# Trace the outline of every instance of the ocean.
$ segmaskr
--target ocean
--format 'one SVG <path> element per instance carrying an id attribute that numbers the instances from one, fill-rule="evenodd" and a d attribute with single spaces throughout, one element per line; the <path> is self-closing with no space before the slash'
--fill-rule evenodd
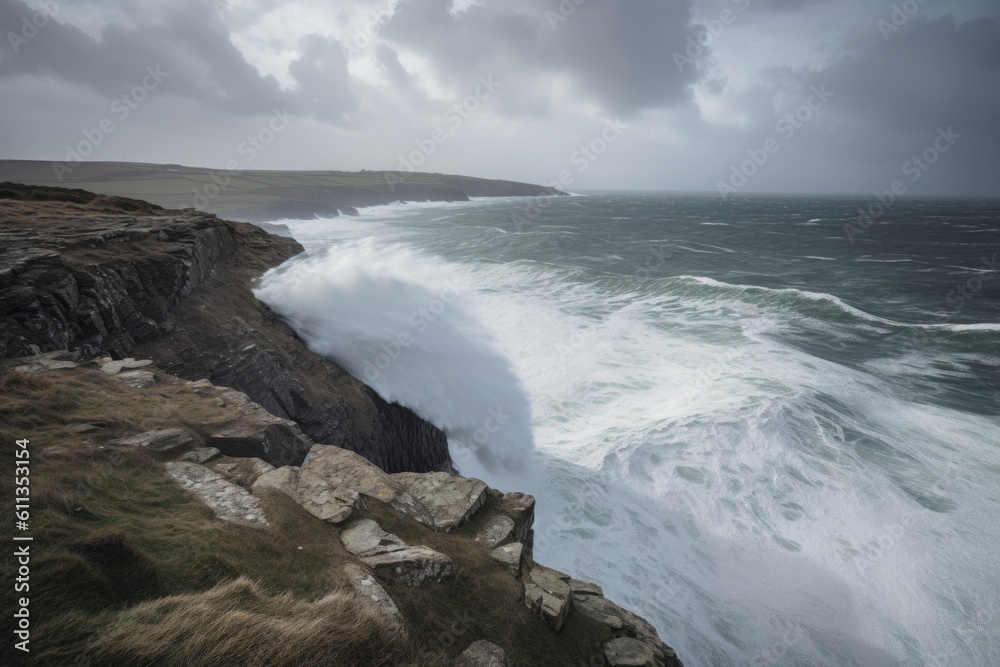
<path id="1" fill-rule="evenodd" d="M 1000 654 L 1000 201 L 905 199 L 883 206 L 874 199 L 844 197 L 594 192 L 575 197 L 479 199 L 463 203 L 403 204 L 363 209 L 358 217 L 285 222 L 308 252 L 265 275 L 257 291 L 314 349 L 446 431 L 458 470 L 502 489 L 531 492 L 538 497 L 535 556 L 539 562 L 602 585 L 607 596 L 650 620 L 689 667 L 761 665 L 998 665 Z"/>

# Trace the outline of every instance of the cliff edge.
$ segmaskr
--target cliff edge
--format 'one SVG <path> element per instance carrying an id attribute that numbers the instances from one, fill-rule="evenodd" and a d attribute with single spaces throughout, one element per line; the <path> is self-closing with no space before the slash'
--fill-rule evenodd
<path id="1" fill-rule="evenodd" d="M 8 590 L 3 601 L 25 611 L 25 622 L 8 614 L 4 625 L 31 650 L 0 649 L 3 664 L 210 666 L 414 665 L 472 667 L 579 665 L 683 667 L 649 623 L 606 598 L 601 587 L 546 567 L 533 560 L 534 497 L 500 492 L 452 472 L 444 434 L 405 408 L 387 403 L 334 363 L 314 354 L 249 291 L 252 279 L 302 250 L 295 241 L 204 213 L 167 211 L 149 203 L 84 192 L 0 183 L 0 453 L 16 461 L 31 493 L 18 520 L 30 571 L 30 600 Z M 0 520 L 15 525 L 13 503 L 0 507 Z M 9 558 L 0 563 L 6 573 L 16 566 Z M 0 485 L 12 492 L 9 475 Z"/>

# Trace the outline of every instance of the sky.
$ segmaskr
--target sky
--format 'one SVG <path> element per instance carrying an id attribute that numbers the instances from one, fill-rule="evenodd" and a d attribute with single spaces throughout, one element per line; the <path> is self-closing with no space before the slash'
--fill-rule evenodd
<path id="1" fill-rule="evenodd" d="M 432 171 L 557 185 L 567 191 L 599 189 L 833 193 L 1000 196 L 1000 3 L 995 0 L 337 0 L 0 0 L 0 158 L 63 161 L 73 158 L 139 161 L 219 168 Z"/>

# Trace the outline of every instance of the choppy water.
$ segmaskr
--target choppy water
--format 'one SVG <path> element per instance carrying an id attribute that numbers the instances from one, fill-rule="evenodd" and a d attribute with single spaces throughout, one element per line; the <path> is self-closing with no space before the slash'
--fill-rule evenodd
<path id="1" fill-rule="evenodd" d="M 258 295 L 291 321 L 313 348 L 345 365 L 386 397 L 404 403 L 448 431 L 459 469 L 504 488 L 539 495 L 536 556 L 547 565 L 602 583 L 608 596 L 648 617 L 690 667 L 722 665 L 1000 665 L 1000 264 L 1000 202 L 910 200 L 897 203 L 851 244 L 844 229 L 871 202 L 842 198 L 751 196 L 726 201 L 707 195 L 597 193 L 539 201 L 518 198 L 371 208 L 357 218 L 286 222 L 310 252 L 265 277 Z"/>

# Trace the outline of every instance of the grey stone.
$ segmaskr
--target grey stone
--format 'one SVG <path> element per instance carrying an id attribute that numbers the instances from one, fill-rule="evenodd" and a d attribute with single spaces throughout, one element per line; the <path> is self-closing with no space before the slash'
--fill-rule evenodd
<path id="1" fill-rule="evenodd" d="M 137 371 L 130 371 L 120 372 L 112 377 L 123 382 L 128 385 L 138 389 L 143 389 L 156 383 L 156 378 L 154 373 L 149 371 L 135 370 Z"/>
<path id="2" fill-rule="evenodd" d="M 430 582 L 437 583 L 449 578 L 453 572 L 453 563 L 449 557 L 424 546 L 412 546 L 399 550 L 362 558 L 362 562 L 371 567 L 378 577 L 393 584 L 415 587 Z"/>
<path id="3" fill-rule="evenodd" d="M 533 524 L 536 499 L 531 495 L 518 492 L 505 493 L 502 499 L 502 505 L 514 521 L 515 525 L 513 537 L 513 541 L 523 542 L 526 546 L 531 544 L 529 533 Z"/>
<path id="4" fill-rule="evenodd" d="M 214 433 L 208 438 L 208 445 L 218 448 L 224 455 L 245 458 L 259 458 L 276 467 L 293 464 L 302 459 L 313 445 L 312 441 L 302 433 L 298 426 L 293 422 L 276 417 L 251 401 L 245 394 L 231 390 L 217 391 L 217 397 L 221 402 L 220 406 L 238 410 L 241 418 L 229 429 Z"/>
<path id="5" fill-rule="evenodd" d="M 213 510 L 218 518 L 225 521 L 248 524 L 257 527 L 267 527 L 269 524 L 265 517 L 258 499 L 241 487 L 223 478 L 220 474 L 201 465 L 188 462 L 167 462 L 166 466 L 168 473 L 186 489 L 194 494 Z"/>
<path id="6" fill-rule="evenodd" d="M 609 667 L 658 667 L 655 652 L 652 647 L 640 640 L 623 636 L 610 641 L 604 644 L 603 648 Z"/>
<path id="7" fill-rule="evenodd" d="M 523 545 L 520 543 L 513 543 L 498 547 L 490 552 L 490 557 L 502 564 L 506 569 L 516 576 L 520 576 L 523 554 Z"/>
<path id="8" fill-rule="evenodd" d="M 315 445 L 306 457 L 301 470 L 295 495 L 302 506 L 316 516 L 331 523 L 342 523 L 350 517 L 359 500 L 359 493 L 386 501 L 396 499 L 397 491 L 389 476 L 361 456 L 343 448 L 325 445 Z"/>
<path id="9" fill-rule="evenodd" d="M 392 480 L 399 488 L 402 493 L 390 503 L 393 507 L 432 529 L 442 532 L 450 532 L 465 522 L 484 504 L 487 497 L 487 485 L 480 480 L 461 477 L 442 472 L 430 473 L 402 473 L 391 475 Z"/>
<path id="10" fill-rule="evenodd" d="M 453 667 L 511 667 L 512 663 L 503 649 L 495 644 L 484 640 L 479 640 L 472 643 L 453 663 Z"/>
<path id="11" fill-rule="evenodd" d="M 304 497 L 313 493 L 329 490 L 349 490 L 372 497 L 387 503 L 393 502 L 397 495 L 397 488 L 390 476 L 363 457 L 349 450 L 329 445 L 314 445 L 306 457 L 301 470 L 299 485 L 299 493 Z"/>
<path id="12" fill-rule="evenodd" d="M 553 630 L 558 632 L 561 628 L 570 611 L 572 604 L 569 582 L 569 576 L 552 569 L 535 564 L 525 578 L 524 586 L 525 592 L 525 605 L 534 612 L 540 615 Z"/>
<path id="13" fill-rule="evenodd" d="M 474 538 L 475 541 L 483 543 L 489 547 L 496 547 L 514 541 L 515 524 L 514 520 L 507 516 L 499 513 L 495 513 L 486 519 L 481 528 Z"/>
<path id="14" fill-rule="evenodd" d="M 346 549 L 354 555 L 364 557 L 378 555 L 404 549 L 408 546 L 398 537 L 383 530 L 376 522 L 369 519 L 364 519 L 341 531 L 340 538 Z"/>
<path id="15" fill-rule="evenodd" d="M 153 361 L 148 359 L 146 360 L 139 360 L 129 357 L 121 360 L 111 361 L 101 363 L 100 367 L 102 371 L 108 374 L 113 375 L 117 374 L 126 369 L 137 369 L 152 365 Z"/>
<path id="16" fill-rule="evenodd" d="M 146 432 L 136 435 L 113 440 L 110 444 L 138 446 L 158 455 L 167 456 L 173 456 L 190 449 L 195 439 L 186 431 L 182 429 L 164 429 Z"/>
<path id="17" fill-rule="evenodd" d="M 572 594 L 577 595 L 590 595 L 603 596 L 603 590 L 599 585 L 571 578 L 569 582 Z"/>
<path id="18" fill-rule="evenodd" d="M 300 472 L 300 468 L 293 466 L 285 466 L 269 471 L 265 472 L 256 479 L 252 485 L 252 491 L 257 494 L 266 489 L 275 489 L 284 493 L 293 499 L 296 498 L 296 491 Z"/>
<path id="19" fill-rule="evenodd" d="M 372 575 L 356 564 L 350 563 L 344 566 L 343 570 L 350 586 L 358 596 L 364 600 L 392 627 L 401 632 L 405 631 L 403 618 L 394 602 L 388 594 Z"/>
<path id="20" fill-rule="evenodd" d="M 640 617 L 601 596 L 584 593 L 574 593 L 573 598 L 573 607 L 574 613 L 578 613 L 592 620 L 603 623 L 613 630 L 621 630 L 648 643 L 659 645 L 660 639 L 656 630 L 652 625 Z"/>
<path id="21" fill-rule="evenodd" d="M 78 364 L 79 354 L 65 350 L 56 351 L 22 357 L 16 360 L 17 365 L 12 369 L 16 372 L 28 374 L 33 373 L 40 373 L 48 371 L 77 368 Z"/>

